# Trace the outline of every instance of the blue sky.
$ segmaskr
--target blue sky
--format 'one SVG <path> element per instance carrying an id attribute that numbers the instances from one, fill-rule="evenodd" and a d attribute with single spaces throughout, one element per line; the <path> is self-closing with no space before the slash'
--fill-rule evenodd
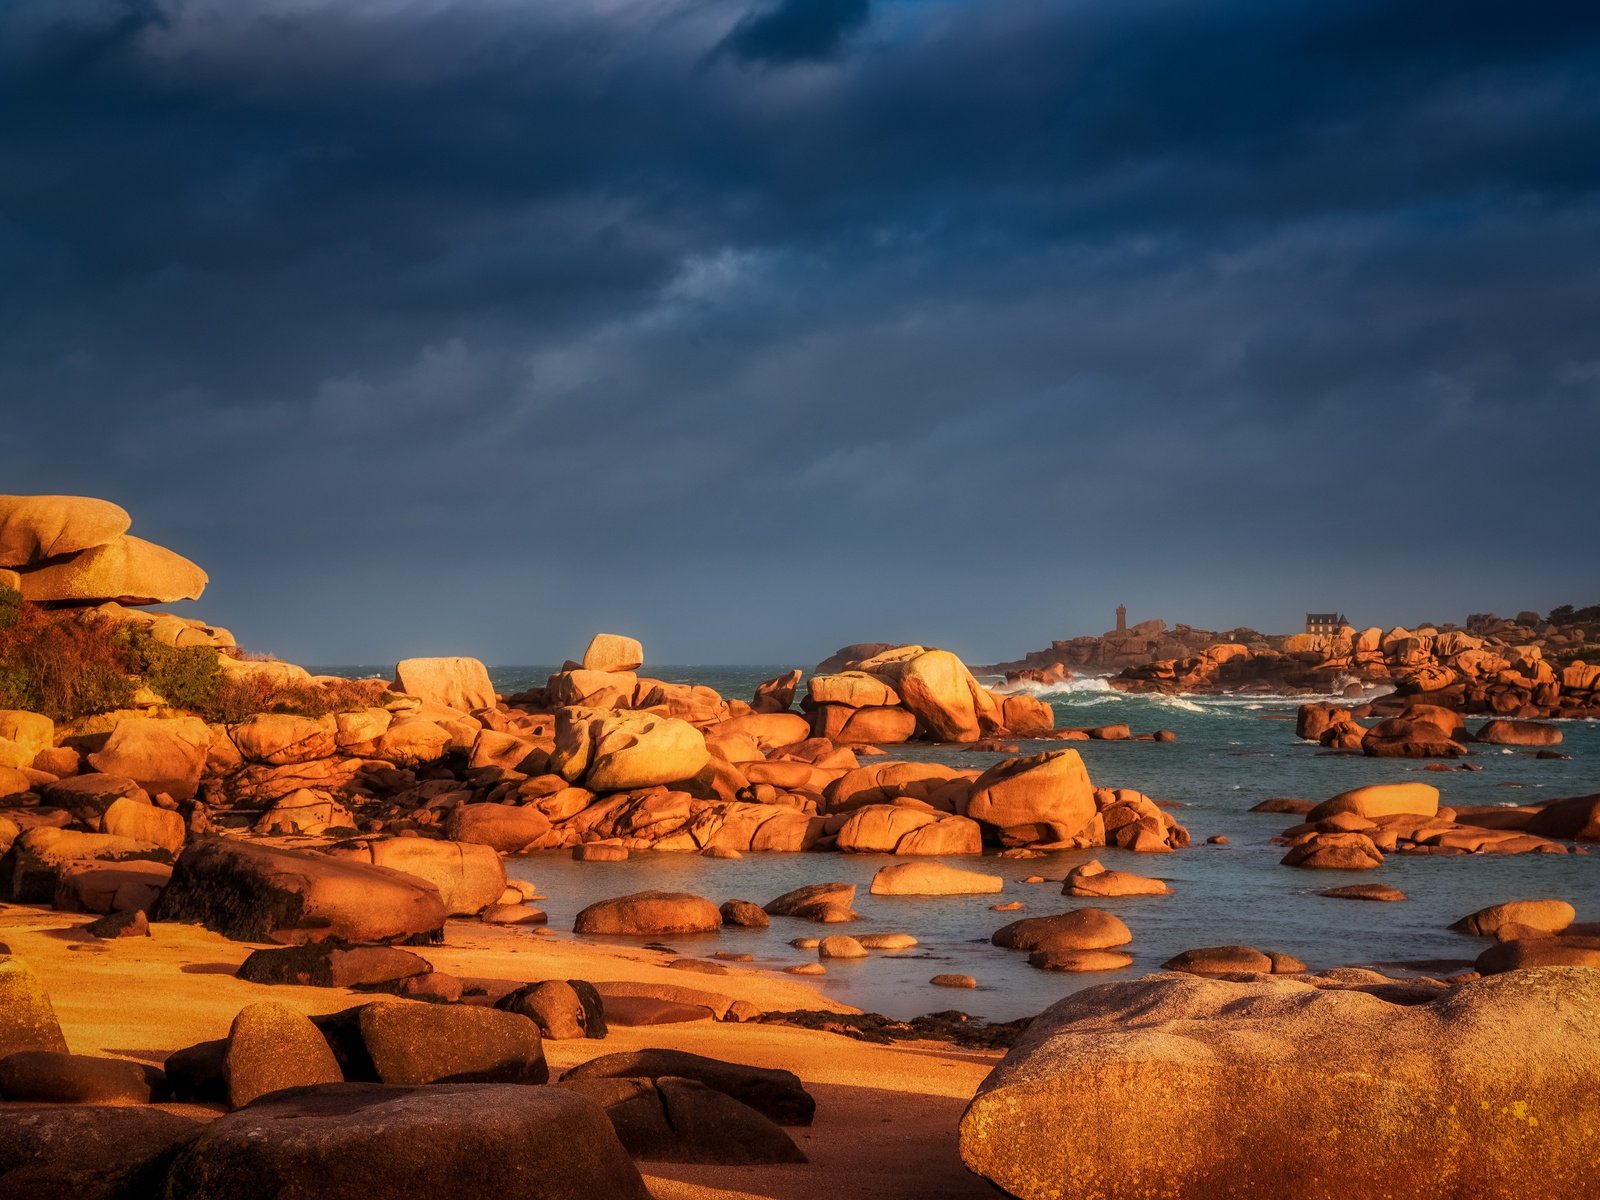
<path id="1" fill-rule="evenodd" d="M 128 507 L 138 532 L 196 558 L 214 581 L 193 612 L 232 627 L 245 644 L 304 661 L 381 661 L 407 653 L 470 652 L 496 662 L 559 661 L 600 628 L 639 634 L 654 661 L 816 661 L 844 641 L 917 639 L 988 661 L 1110 625 L 1112 608 L 1205 626 L 1291 629 L 1309 607 L 1381 624 L 1600 601 L 1594 514 L 1600 510 L 1600 9 L 1593 4 L 1118 0 L 446 2 L 12 0 L 0 13 L 0 427 L 9 491 L 100 494 Z"/>

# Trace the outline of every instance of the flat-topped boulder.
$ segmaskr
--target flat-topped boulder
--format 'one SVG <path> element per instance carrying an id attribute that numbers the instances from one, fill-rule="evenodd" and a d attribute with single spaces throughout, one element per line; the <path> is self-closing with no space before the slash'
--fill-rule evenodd
<path id="1" fill-rule="evenodd" d="M 108 501 L 88 497 L 49 495 L 0 495 L 0 568 L 24 568 L 46 560 L 74 554 L 113 542 L 123 535 L 131 525 L 130 515 L 121 507 Z"/>
<path id="2" fill-rule="evenodd" d="M 508 884 L 503 860 L 494 847 L 457 840 L 396 837 L 354 839 L 329 848 L 329 855 L 367 863 L 422 878 L 436 887 L 449 915 L 472 915 L 497 902 Z"/>
<path id="3" fill-rule="evenodd" d="M 1315 822 L 1346 813 L 1369 819 L 1398 815 L 1436 816 L 1439 808 L 1439 790 L 1434 786 L 1418 782 L 1402 782 L 1363 786 L 1343 792 L 1310 809 L 1305 815 L 1308 822 Z"/>
<path id="4" fill-rule="evenodd" d="M 636 639 L 628 636 L 605 633 L 599 633 L 594 636 L 585 651 L 580 664 L 584 670 L 603 672 L 633 672 L 642 667 L 644 661 L 641 643 Z"/>
<path id="5" fill-rule="evenodd" d="M 991 894 L 1003 891 L 1004 878 L 998 875 L 952 867 L 938 862 L 914 862 L 885 866 L 875 873 L 870 888 L 873 895 L 934 896 Z"/>
<path id="6" fill-rule="evenodd" d="M 1133 939 L 1125 923 L 1111 913 L 1095 908 L 1082 908 L 1055 915 L 1019 919 L 1000 928 L 991 937 L 992 945 L 1028 951 L 1042 949 L 1100 950 L 1125 945 Z"/>
<path id="7" fill-rule="evenodd" d="M 722 917 L 717 907 L 706 900 L 693 894 L 652 890 L 600 901 L 588 906 L 579 912 L 574 921 L 574 932 L 581 934 L 616 935 L 648 935 L 713 932 L 721 927 Z"/>
<path id="8" fill-rule="evenodd" d="M 1538 722 L 1501 719 L 1494 719 L 1485 723 L 1475 734 L 1477 742 L 1498 745 L 1545 747 L 1561 744 L 1563 736 L 1561 729 L 1556 725 Z"/>
<path id="9" fill-rule="evenodd" d="M 1275 952 L 1264 952 L 1248 946 L 1231 945 L 1188 949 L 1162 964 L 1164 970 L 1203 975 L 1220 975 L 1240 973 L 1289 974 L 1304 973 L 1306 969 L 1303 963 L 1291 956 Z"/>
<path id="10" fill-rule="evenodd" d="M 49 561 L 21 572 L 21 592 L 27 600 L 42 603 L 96 604 L 114 602 L 129 606 L 169 603 L 200 598 L 209 578 L 199 566 L 172 551 L 134 536 L 125 535 L 66 557 Z"/>
<path id="11" fill-rule="evenodd" d="M 396 664 L 394 682 L 396 690 L 430 703 L 464 712 L 494 706 L 496 697 L 487 669 L 481 661 L 468 657 L 422 657 L 402 660 Z"/>
<path id="12" fill-rule="evenodd" d="M 447 914 L 438 889 L 418 876 L 323 854 L 230 839 L 213 838 L 190 845 L 176 861 L 172 876 L 153 915 L 157 920 L 200 924 L 235 940 L 288 943 L 333 939 L 356 944 L 437 938 Z"/>
<path id="13" fill-rule="evenodd" d="M 455 842 L 482 846 L 506 854 L 518 854 L 528 851 L 541 841 L 551 830 L 550 818 L 535 805 L 517 805 L 489 802 L 459 804 L 446 815 L 443 827 L 444 834 Z"/>
<path id="14" fill-rule="evenodd" d="M 585 1097 L 557 1088 L 440 1083 L 425 1087 L 396 1087 L 355 1083 L 299 1088 L 267 1096 L 211 1123 L 176 1156 L 168 1176 L 166 1194 L 192 1200 L 279 1200 L 294 1195 L 324 1200 L 436 1200 L 440 1197 L 543 1197 L 648 1200 L 650 1196 L 601 1107 Z"/>
<path id="15" fill-rule="evenodd" d="M 1367 993 L 1266 976 L 1242 984 L 1178 974 L 1105 984 L 1072 995 L 1041 1014 L 982 1085 L 960 1123 L 960 1153 L 968 1168 L 1022 1200 L 1075 1200 L 1149 1192 L 1200 1199 L 1275 1196 L 1285 1200 L 1421 1200 L 1460 1195 L 1576 1200 L 1591 1195 L 1600 1139 L 1592 1082 L 1600 1073 L 1600 971 L 1545 969 L 1517 971 L 1451 988 L 1429 1004 L 1394 1004 Z"/>

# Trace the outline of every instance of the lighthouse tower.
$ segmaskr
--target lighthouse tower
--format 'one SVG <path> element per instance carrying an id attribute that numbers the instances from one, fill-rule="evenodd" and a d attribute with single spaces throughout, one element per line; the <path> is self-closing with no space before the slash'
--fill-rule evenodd
<path id="1" fill-rule="evenodd" d="M 1126 632 L 1127 627 L 1126 622 L 1126 616 L 1127 612 L 1125 604 L 1119 604 L 1116 609 L 1116 632 L 1121 633 Z"/>

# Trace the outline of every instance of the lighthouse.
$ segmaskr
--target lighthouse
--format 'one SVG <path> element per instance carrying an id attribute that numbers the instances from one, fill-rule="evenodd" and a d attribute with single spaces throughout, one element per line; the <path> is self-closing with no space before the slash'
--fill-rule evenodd
<path id="1" fill-rule="evenodd" d="M 1116 623 L 1115 628 L 1117 633 L 1125 633 L 1127 628 L 1126 619 L 1127 610 L 1125 604 L 1119 604 L 1116 609 Z"/>

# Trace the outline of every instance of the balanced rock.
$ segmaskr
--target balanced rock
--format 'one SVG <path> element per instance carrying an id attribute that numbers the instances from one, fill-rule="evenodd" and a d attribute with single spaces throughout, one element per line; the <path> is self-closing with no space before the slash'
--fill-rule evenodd
<path id="1" fill-rule="evenodd" d="M 581 664 L 584 670 L 602 672 L 636 672 L 643 664 L 642 644 L 636 639 L 621 635 L 601 633 L 595 635 L 584 653 Z"/>
<path id="2" fill-rule="evenodd" d="M 126 605 L 147 605 L 199 599 L 208 581 L 207 574 L 191 561 L 167 549 L 135 537 L 124 535 L 66 558 L 52 561 L 22 572 L 22 594 L 30 601 L 48 603 L 98 604 L 110 601 Z"/>
<path id="3" fill-rule="evenodd" d="M 75 554 L 113 542 L 126 532 L 132 522 L 129 514 L 119 506 L 104 500 L 85 497 L 49 495 L 0 495 L 0 568 L 24 568 L 44 560 Z"/>

